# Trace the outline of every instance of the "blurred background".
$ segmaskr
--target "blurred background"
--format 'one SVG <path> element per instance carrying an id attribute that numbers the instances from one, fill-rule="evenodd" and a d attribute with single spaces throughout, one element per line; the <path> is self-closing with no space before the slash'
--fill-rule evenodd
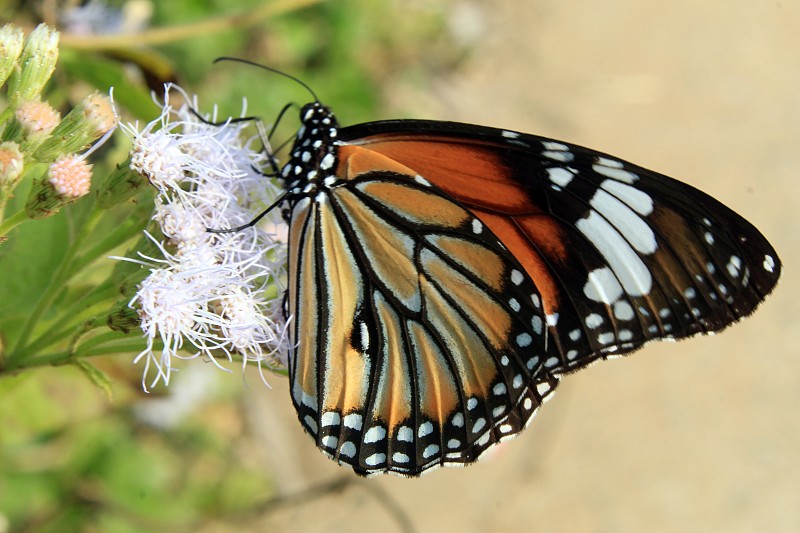
<path id="1" fill-rule="evenodd" d="M 42 20 L 62 30 L 61 60 L 51 87 L 51 101 L 71 102 L 95 87 L 105 92 L 111 84 L 124 121 L 150 121 L 157 115 L 149 93 L 170 80 L 199 95 L 201 107 L 237 115 L 246 96 L 249 112 L 270 121 L 287 101 L 303 103 L 310 97 L 292 82 L 242 65 L 210 63 L 217 56 L 245 57 L 301 77 L 336 112 L 342 125 L 388 118 L 424 118 L 471 122 L 545 135 L 598 149 L 683 180 L 711 194 L 753 222 L 773 243 L 785 265 L 782 283 L 754 316 L 717 336 L 649 346 L 632 357 L 601 364 L 566 379 L 529 429 L 471 468 L 438 470 L 420 479 L 360 479 L 321 455 L 297 423 L 284 378 L 271 375 L 267 389 L 254 372 L 243 379 L 197 363 L 185 365 L 169 389 L 142 395 L 139 372 L 125 355 L 106 358 L 102 367 L 114 380 L 111 400 L 77 371 L 65 366 L 0 380 L 0 531 L 94 531 L 477 531 L 800 531 L 800 335 L 797 330 L 799 284 L 793 269 L 798 260 L 800 139 L 800 4 L 793 2 L 582 0 L 451 0 L 433 3 L 420 0 L 287 0 L 226 2 L 210 0 L 76 2 L 51 0 L 38 2 L 0 1 L 2 18 L 30 30 Z M 291 114 L 281 124 L 287 138 L 298 124 Z M 118 134 L 110 150 L 124 150 L 125 140 Z"/>

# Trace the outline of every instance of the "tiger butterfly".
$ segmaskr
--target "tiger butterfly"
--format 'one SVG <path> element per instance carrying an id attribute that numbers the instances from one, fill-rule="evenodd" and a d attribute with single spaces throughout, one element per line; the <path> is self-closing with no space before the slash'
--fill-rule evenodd
<path id="1" fill-rule="evenodd" d="M 301 423 L 323 453 L 361 475 L 388 473 L 415 477 L 434 467 L 471 464 L 494 445 L 519 433 L 557 386 L 560 377 L 598 360 L 629 353 L 656 339 L 676 339 L 720 330 L 752 312 L 775 286 L 782 266 L 773 248 L 753 225 L 708 195 L 679 181 L 599 152 L 563 142 L 511 131 L 451 122 L 404 120 L 373 122 L 340 128 L 333 113 L 316 99 L 301 109 L 301 126 L 281 176 L 285 185 L 284 216 L 289 226 L 288 313 L 291 317 L 289 369 L 291 396 Z"/>

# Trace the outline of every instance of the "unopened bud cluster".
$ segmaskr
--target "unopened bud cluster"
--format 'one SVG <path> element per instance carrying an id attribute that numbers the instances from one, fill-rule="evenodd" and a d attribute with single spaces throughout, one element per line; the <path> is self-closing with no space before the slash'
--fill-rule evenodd
<path id="1" fill-rule="evenodd" d="M 47 217 L 59 211 L 64 205 L 75 201 L 89 192 L 92 173 L 86 159 L 94 144 L 109 134 L 117 125 L 117 118 L 109 97 L 96 93 L 87 96 L 62 118 L 62 114 L 43 98 L 43 91 L 55 69 L 59 53 L 59 33 L 42 23 L 26 37 L 20 29 L 8 23 L 0 29 L 0 83 L 5 88 L 7 106 L 0 114 L 0 210 L 5 206 L 19 184 L 28 178 L 33 182 L 24 209 L 27 218 L 36 219 Z"/>

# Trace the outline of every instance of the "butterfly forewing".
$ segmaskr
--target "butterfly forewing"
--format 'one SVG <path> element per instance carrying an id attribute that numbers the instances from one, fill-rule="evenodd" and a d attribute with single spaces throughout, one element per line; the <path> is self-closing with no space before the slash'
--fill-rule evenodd
<path id="1" fill-rule="evenodd" d="M 762 235 L 747 221 L 711 197 L 683 183 L 599 152 L 549 139 L 502 130 L 462 124 L 425 121 L 392 121 L 363 124 L 341 130 L 340 138 L 384 155 L 417 171 L 488 225 L 524 267 L 543 297 L 546 321 L 551 328 L 547 357 L 558 357 L 560 371 L 574 370 L 604 355 L 631 352 L 653 338 L 676 338 L 718 330 L 749 314 L 774 286 L 781 272 L 776 253 Z"/>

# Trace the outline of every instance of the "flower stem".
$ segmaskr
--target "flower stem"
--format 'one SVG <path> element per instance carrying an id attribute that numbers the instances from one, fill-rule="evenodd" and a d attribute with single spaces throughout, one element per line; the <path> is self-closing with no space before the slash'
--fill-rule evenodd
<path id="1" fill-rule="evenodd" d="M 13 229 L 20 224 L 28 219 L 27 213 L 24 208 L 19 211 L 10 217 L 0 222 L 0 243 L 4 240 L 5 236 Z"/>
<path id="2" fill-rule="evenodd" d="M 155 28 L 136 33 L 101 36 L 84 36 L 72 34 L 62 34 L 60 41 L 62 46 L 77 49 L 87 49 L 97 51 L 163 44 L 232 29 L 237 29 L 255 25 L 284 13 L 298 10 L 321 2 L 323 0 L 276 0 L 264 3 L 248 11 L 223 16 L 186 24 Z"/>
<path id="3" fill-rule="evenodd" d="M 8 361 L 0 369 L 0 376 L 6 376 L 13 375 L 27 369 L 46 366 L 60 366 L 73 363 L 79 355 L 66 350 L 23 359 L 14 361 Z M 114 353 L 135 353 L 141 350 L 141 341 L 137 340 L 132 342 L 129 337 L 117 332 L 109 332 L 93 343 L 92 349 L 82 350 L 79 356 L 83 358 L 108 355 Z"/>

